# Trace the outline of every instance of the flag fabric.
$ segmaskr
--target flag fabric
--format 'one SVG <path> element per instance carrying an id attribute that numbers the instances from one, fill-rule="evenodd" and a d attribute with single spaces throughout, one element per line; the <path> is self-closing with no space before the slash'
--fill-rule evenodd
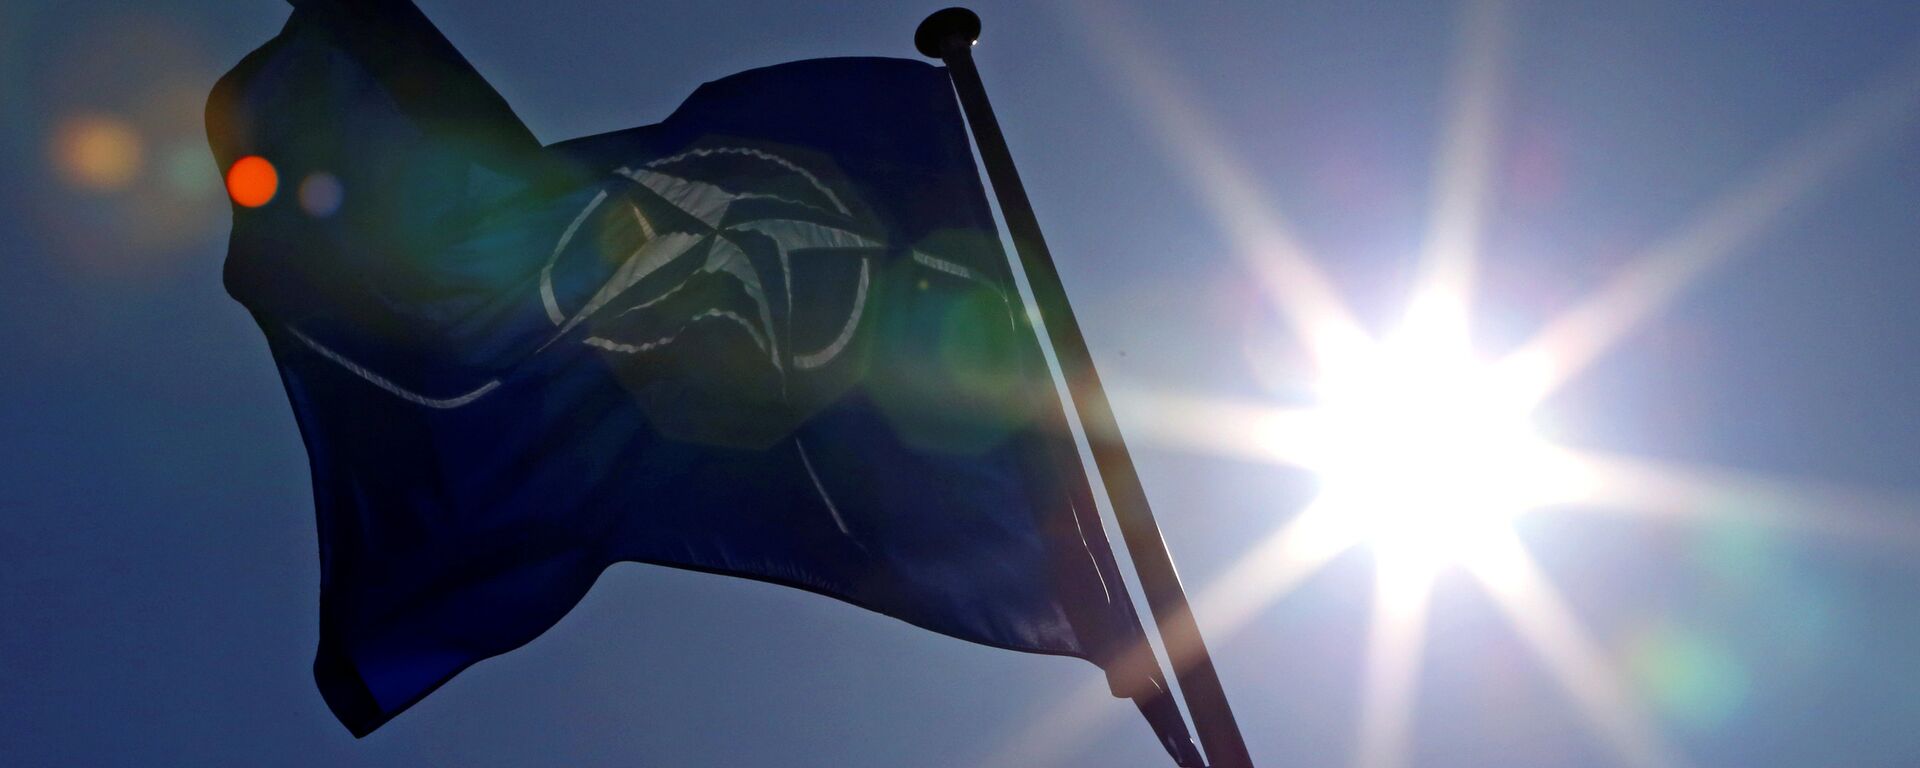
<path id="1" fill-rule="evenodd" d="M 472 664 L 528 643 L 568 612 L 609 564 L 631 560 L 749 578 L 815 591 L 957 638 L 1010 649 L 1087 658 L 1102 667 L 1115 694 L 1136 700 L 1178 763 L 1199 765 L 1114 563 L 1052 380 L 1000 245 L 945 70 L 922 62 L 869 58 L 798 61 L 710 81 L 659 124 L 544 147 L 428 20 L 403 0 L 298 2 L 284 30 L 219 81 L 208 104 L 209 137 L 223 172 L 267 168 L 266 202 L 237 195 L 225 284 L 264 330 L 311 460 L 321 559 L 321 634 L 314 672 L 325 701 L 355 735 L 369 733 Z"/>

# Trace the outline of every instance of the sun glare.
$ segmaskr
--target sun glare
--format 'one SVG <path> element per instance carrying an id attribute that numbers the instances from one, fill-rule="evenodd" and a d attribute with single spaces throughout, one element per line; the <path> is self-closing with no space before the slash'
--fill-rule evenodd
<path id="1" fill-rule="evenodd" d="M 1380 341 L 1360 342 L 1330 362 L 1319 383 L 1319 403 L 1308 420 L 1312 433 L 1304 463 L 1320 477 L 1325 514 L 1339 518 L 1354 540 L 1371 548 L 1382 567 L 1425 573 L 1449 565 L 1468 565 L 1508 533 L 1512 517 L 1554 495 L 1564 473 L 1556 471 L 1555 451 L 1536 435 L 1517 384 L 1474 355 L 1464 333 L 1464 321 L 1452 302 L 1425 299 L 1417 303 L 1400 329 Z"/>
<path id="2" fill-rule="evenodd" d="M 1535 428 L 1533 410 L 1763 232 L 1795 201 L 1811 195 L 1867 150 L 1920 118 L 1920 48 L 1845 100 L 1804 135 L 1754 164 L 1756 171 L 1631 261 L 1624 272 L 1497 360 L 1477 356 L 1467 333 L 1485 225 L 1496 198 L 1513 11 L 1508 0 L 1463 0 L 1446 81 L 1429 229 L 1414 271 L 1416 294 L 1402 325 L 1374 339 L 1263 188 L 1190 96 L 1201 90 L 1177 77 L 1157 54 L 1153 39 L 1108 4 L 1080 2 L 1076 22 L 1179 169 L 1315 365 L 1314 401 L 1305 408 L 1140 389 L 1125 395 L 1138 404 L 1128 428 L 1162 445 L 1313 472 L 1320 486 L 1316 497 L 1197 592 L 1194 610 L 1217 636 L 1230 635 L 1352 548 L 1365 548 L 1376 560 L 1375 591 L 1353 764 L 1358 768 L 1403 768 L 1411 761 L 1417 684 L 1436 576 L 1446 569 L 1464 572 L 1487 592 L 1593 729 L 1625 764 L 1650 768 L 1686 765 L 1644 712 L 1639 698 L 1548 580 L 1513 527 L 1516 518 L 1546 510 L 1652 513 L 1666 519 L 1735 522 L 1920 547 L 1910 499 L 1576 449 L 1548 441 Z M 1062 747 L 1094 730 L 1077 702 L 1034 720 L 1024 743 Z M 1106 683 L 1093 680 L 1075 702 L 1098 701 Z"/>

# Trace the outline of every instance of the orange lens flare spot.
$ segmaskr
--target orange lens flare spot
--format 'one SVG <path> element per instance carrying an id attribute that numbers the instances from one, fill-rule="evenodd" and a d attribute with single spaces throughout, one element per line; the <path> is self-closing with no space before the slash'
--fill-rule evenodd
<path id="1" fill-rule="evenodd" d="M 235 162 L 228 171 L 226 182 L 229 193 L 234 202 L 243 207 L 257 208 L 271 201 L 277 192 L 278 182 L 277 171 L 270 162 L 259 156 L 246 156 Z"/>
<path id="2" fill-rule="evenodd" d="M 108 192 L 124 189 L 135 181 L 143 165 L 143 148 L 141 138 L 129 124 L 117 118 L 103 115 L 89 115 L 70 119 L 61 124 L 54 136 L 52 150 L 54 165 L 68 184 L 87 191 Z"/>

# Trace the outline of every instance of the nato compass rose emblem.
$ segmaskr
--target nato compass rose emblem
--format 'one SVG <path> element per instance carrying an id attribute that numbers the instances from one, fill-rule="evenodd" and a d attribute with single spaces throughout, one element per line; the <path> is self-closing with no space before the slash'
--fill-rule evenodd
<path id="1" fill-rule="evenodd" d="M 676 438 L 741 447 L 762 447 L 786 436 L 811 413 L 833 401 L 865 376 L 859 353 L 864 319 L 872 317 L 878 296 L 893 287 L 925 288 L 931 278 L 972 296 L 988 296 L 994 325 L 1014 327 L 1013 303 L 997 284 L 968 266 L 912 248 L 890 248 L 874 217 L 788 153 L 732 144 L 701 147 L 615 171 L 624 182 L 602 190 L 587 202 L 564 231 L 540 274 L 539 295 L 558 344 L 577 343 L 596 348 L 660 431 Z M 580 274 L 585 259 L 615 265 L 594 284 L 567 286 L 555 275 Z M 922 294 L 920 302 L 938 304 L 940 297 Z"/>
<path id="2" fill-rule="evenodd" d="M 952 441 L 956 413 L 981 422 L 984 408 L 1009 411 L 1008 425 L 1022 419 L 1017 354 L 1009 352 L 1021 326 L 1014 299 L 981 269 L 913 247 L 891 247 L 872 213 L 821 177 L 833 175 L 793 160 L 806 154 L 737 145 L 706 145 L 619 170 L 575 211 L 563 208 L 551 221 L 566 224 L 541 264 L 524 312 L 502 306 L 501 314 L 546 326 L 525 329 L 533 354 L 465 392 L 428 394 L 369 369 L 291 327 L 292 335 L 316 353 L 394 396 L 428 409 L 461 409 L 496 392 L 515 371 L 600 364 L 615 377 L 659 434 L 678 441 L 755 451 L 789 440 L 819 486 L 800 436 L 804 422 L 858 387 L 904 435 Z M 918 244 L 963 258 L 1001 251 L 961 241 Z M 567 350 L 590 351 L 599 363 L 579 359 Z M 821 499 L 835 510 L 824 486 Z"/>

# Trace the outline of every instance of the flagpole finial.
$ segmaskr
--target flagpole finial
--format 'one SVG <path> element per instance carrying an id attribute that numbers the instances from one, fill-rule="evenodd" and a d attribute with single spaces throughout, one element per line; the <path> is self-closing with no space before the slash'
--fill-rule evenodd
<path id="1" fill-rule="evenodd" d="M 961 7 L 950 7 L 931 14 L 918 26 L 914 38 L 916 48 L 921 54 L 930 58 L 943 59 L 950 55 L 970 48 L 979 38 L 982 28 L 980 18 L 968 9 Z"/>

